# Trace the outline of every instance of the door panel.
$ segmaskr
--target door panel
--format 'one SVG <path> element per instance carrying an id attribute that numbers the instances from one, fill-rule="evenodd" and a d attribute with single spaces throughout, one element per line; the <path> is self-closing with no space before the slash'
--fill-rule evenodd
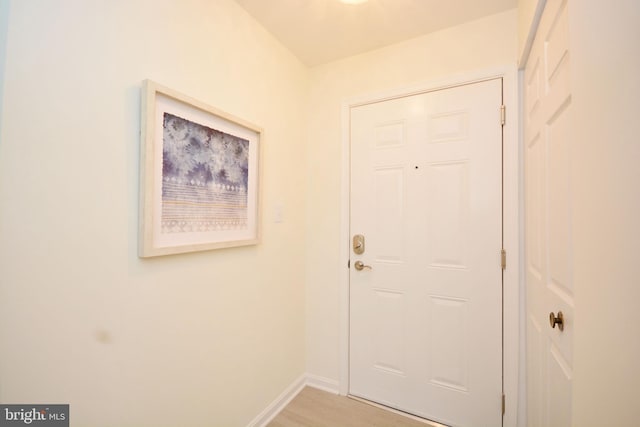
<path id="1" fill-rule="evenodd" d="M 429 166 L 427 181 L 427 200 L 439 209 L 430 209 L 427 213 L 427 223 L 426 241 L 430 242 L 427 251 L 427 258 L 431 267 L 452 268 L 458 268 L 463 269 L 467 267 L 467 251 L 469 236 L 469 196 L 468 161 L 456 161 L 456 162 L 433 164 Z"/>
<path id="2" fill-rule="evenodd" d="M 468 315 L 468 300 L 431 296 L 431 318 L 429 324 L 432 338 L 429 350 L 429 354 L 432 366 L 430 383 L 468 393 L 469 362 L 468 331 L 469 320 Z"/>
<path id="3" fill-rule="evenodd" d="M 572 195 L 571 160 L 574 141 L 571 121 L 572 107 L 569 77 L 570 56 L 568 34 L 567 1 L 547 2 L 531 51 L 524 77 L 525 85 L 525 208 L 527 319 L 527 350 L 528 426 L 553 426 L 562 427 L 571 425 L 572 374 L 573 356 L 573 322 L 574 298 L 572 273 L 571 216 Z M 563 312 L 565 329 L 551 328 L 549 314 Z"/>
<path id="4" fill-rule="evenodd" d="M 376 261 L 381 262 L 401 262 L 404 258 L 404 245 L 402 229 L 405 216 L 404 207 L 404 200 L 405 184 L 404 171 L 402 167 L 383 167 L 374 169 L 375 207 L 372 213 L 375 217 L 375 228 L 378 232 L 375 246 L 376 252 Z"/>
<path id="5" fill-rule="evenodd" d="M 502 275 L 499 257 L 502 239 L 501 194 L 501 143 L 500 107 L 502 98 L 502 80 L 497 79 L 355 107 L 351 110 L 351 233 L 366 235 L 366 252 L 360 256 L 352 252 L 350 280 L 350 394 L 453 426 L 501 426 L 502 366 Z M 357 259 L 370 267 L 358 270 L 352 267 Z"/>

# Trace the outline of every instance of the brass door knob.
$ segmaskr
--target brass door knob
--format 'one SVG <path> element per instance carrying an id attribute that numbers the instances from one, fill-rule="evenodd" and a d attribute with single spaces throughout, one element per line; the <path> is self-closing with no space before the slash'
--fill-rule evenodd
<path id="1" fill-rule="evenodd" d="M 372 267 L 364 264 L 362 261 L 359 260 L 354 263 L 355 270 L 361 271 L 364 269 L 372 269 Z"/>
<path id="2" fill-rule="evenodd" d="M 550 326 L 554 329 L 557 324 L 560 331 L 563 331 L 564 327 L 564 323 L 563 314 L 560 310 L 557 315 L 556 317 L 552 311 L 549 315 Z"/>

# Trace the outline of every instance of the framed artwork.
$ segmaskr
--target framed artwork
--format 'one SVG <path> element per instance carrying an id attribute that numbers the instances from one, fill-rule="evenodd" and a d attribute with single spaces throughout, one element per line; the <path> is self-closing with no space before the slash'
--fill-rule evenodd
<path id="1" fill-rule="evenodd" d="M 259 242 L 260 155 L 262 130 L 256 126 L 147 79 L 143 84 L 141 124 L 139 257 L 148 257 L 255 244 Z"/>

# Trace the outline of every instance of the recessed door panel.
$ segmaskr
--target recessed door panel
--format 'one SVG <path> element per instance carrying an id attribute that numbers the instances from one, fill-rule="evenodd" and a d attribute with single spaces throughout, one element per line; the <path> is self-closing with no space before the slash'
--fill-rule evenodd
<path id="1" fill-rule="evenodd" d="M 543 363 L 545 355 L 543 344 L 545 337 L 542 333 L 542 328 L 536 320 L 535 316 L 528 316 L 526 333 L 528 346 L 527 353 L 527 371 L 530 375 L 527 378 L 527 394 L 528 400 L 531 404 L 527 412 L 527 427 L 545 427 L 543 420 L 543 411 L 542 411 L 544 394 L 542 389 L 543 385 Z"/>
<path id="2" fill-rule="evenodd" d="M 375 137 L 375 148 L 380 149 L 401 147 L 404 143 L 404 135 L 405 127 L 403 122 L 399 122 L 397 123 L 381 124 L 374 129 Z"/>
<path id="3" fill-rule="evenodd" d="M 405 316 L 406 310 L 405 301 L 403 293 L 385 290 L 375 289 L 376 311 L 378 315 L 375 321 L 376 326 L 374 340 L 372 344 L 372 350 L 375 354 L 374 363 L 374 368 L 382 371 L 399 375 L 405 375 L 405 359 L 406 351 L 405 334 L 406 320 Z"/>
<path id="4" fill-rule="evenodd" d="M 469 114 L 466 110 L 459 112 L 451 112 L 429 116 L 429 128 L 430 132 L 429 143 L 438 143 L 468 139 L 469 123 Z"/>
<path id="5" fill-rule="evenodd" d="M 531 274 L 535 275 L 537 279 L 541 281 L 542 277 L 542 250 L 541 246 L 542 230 L 542 213 L 541 204 L 542 178 L 541 174 L 542 168 L 542 146 L 540 134 L 536 134 L 533 139 L 526 147 L 526 163 L 525 167 L 526 179 L 526 204 L 531 207 L 526 218 L 526 229 L 527 261 L 528 259 L 527 267 Z"/>
<path id="6" fill-rule="evenodd" d="M 547 399 L 548 415 L 547 425 L 571 426 L 571 402 L 564 399 L 557 400 L 553 397 L 560 396 L 567 396 L 572 394 L 572 370 L 559 349 L 551 343 L 547 361 L 548 371 L 547 382 L 548 390 L 545 394 Z M 570 407 L 566 407 L 567 403 Z"/>
<path id="7" fill-rule="evenodd" d="M 536 60 L 535 64 L 529 69 L 527 71 L 525 75 L 526 81 L 526 87 L 525 91 L 526 95 L 526 111 L 529 116 L 532 115 L 539 104 L 540 98 L 540 71 L 539 60 Z"/>
<path id="8" fill-rule="evenodd" d="M 433 209 L 428 209 L 426 245 L 429 251 L 430 266 L 449 268 L 466 268 L 466 263 L 469 233 L 468 234 L 469 218 L 469 200 L 468 165 L 466 161 L 456 161 L 456 162 L 432 164 L 429 166 L 428 191 L 428 202 L 439 208 Z"/>
<path id="9" fill-rule="evenodd" d="M 468 308 L 466 300 L 435 296 L 431 296 L 431 343 L 430 347 L 431 373 L 430 383 L 461 392 L 468 392 L 469 350 L 469 324 Z"/>
<path id="10" fill-rule="evenodd" d="M 548 164 L 547 175 L 548 185 L 547 189 L 548 199 L 548 256 L 549 262 L 548 269 L 550 285 L 567 298 L 572 299 L 573 289 L 570 274 L 570 249 L 571 229 L 570 212 L 571 198 L 569 177 L 571 164 L 570 159 L 570 143 L 571 139 L 569 118 L 570 104 L 563 104 L 562 108 L 554 114 L 546 129 L 547 139 L 547 152 Z"/>
<path id="11" fill-rule="evenodd" d="M 375 202 L 371 214 L 375 219 L 375 228 L 377 232 L 374 238 L 369 239 L 370 247 L 378 261 L 400 262 L 403 258 L 404 248 L 404 238 L 403 234 L 404 222 L 404 193 L 405 189 L 404 178 L 404 167 L 393 167 L 375 168 L 374 173 Z"/>

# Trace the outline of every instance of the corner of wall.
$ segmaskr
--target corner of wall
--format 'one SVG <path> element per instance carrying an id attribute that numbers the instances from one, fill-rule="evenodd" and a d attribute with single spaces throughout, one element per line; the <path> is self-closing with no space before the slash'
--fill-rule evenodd
<path id="1" fill-rule="evenodd" d="M 247 427 L 263 427 L 269 424 L 305 387 L 310 387 L 334 394 L 338 395 L 338 385 L 336 381 L 307 373 L 302 375 L 292 383 L 271 403 L 257 416 L 249 423 Z"/>
<path id="2" fill-rule="evenodd" d="M 307 380 L 306 375 L 302 375 L 292 383 L 271 403 L 246 426 L 249 427 L 263 427 L 267 425 L 298 395 L 307 384 Z"/>

